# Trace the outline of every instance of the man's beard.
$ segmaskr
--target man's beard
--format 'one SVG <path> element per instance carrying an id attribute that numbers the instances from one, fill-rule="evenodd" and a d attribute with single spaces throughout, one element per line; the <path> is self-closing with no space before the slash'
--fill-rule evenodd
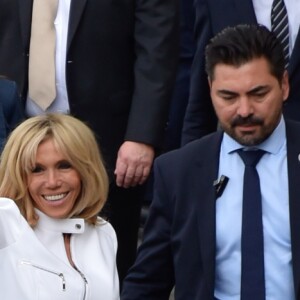
<path id="1" fill-rule="evenodd" d="M 222 123 L 221 125 L 224 131 L 235 140 L 242 145 L 247 146 L 254 146 L 260 144 L 270 136 L 274 129 L 274 128 L 271 129 L 267 127 L 264 127 L 264 123 L 263 119 L 260 118 L 253 115 L 250 115 L 244 118 L 240 116 L 236 116 L 232 121 L 228 127 L 222 126 Z M 254 133 L 250 132 L 238 133 L 235 131 L 235 127 L 238 126 L 242 126 L 244 125 L 248 126 L 247 125 L 251 126 L 251 125 L 260 127 L 260 131 Z"/>

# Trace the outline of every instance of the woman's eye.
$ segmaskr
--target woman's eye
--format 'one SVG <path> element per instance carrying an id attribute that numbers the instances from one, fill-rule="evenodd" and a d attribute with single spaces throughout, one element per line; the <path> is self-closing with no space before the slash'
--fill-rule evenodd
<path id="1" fill-rule="evenodd" d="M 36 166 L 32 169 L 32 173 L 38 173 L 43 171 L 43 168 L 40 166 Z"/>
<path id="2" fill-rule="evenodd" d="M 66 161 L 67 162 L 63 162 L 59 163 L 59 168 L 62 169 L 68 169 L 72 167 L 70 163 Z"/>

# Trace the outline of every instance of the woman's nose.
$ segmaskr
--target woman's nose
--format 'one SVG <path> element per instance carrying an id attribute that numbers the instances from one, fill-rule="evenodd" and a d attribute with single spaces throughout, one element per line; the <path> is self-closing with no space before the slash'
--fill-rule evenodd
<path id="1" fill-rule="evenodd" d="M 46 181 L 47 186 L 51 188 L 56 187 L 61 185 L 61 180 L 59 174 L 54 170 L 48 170 L 47 174 Z"/>

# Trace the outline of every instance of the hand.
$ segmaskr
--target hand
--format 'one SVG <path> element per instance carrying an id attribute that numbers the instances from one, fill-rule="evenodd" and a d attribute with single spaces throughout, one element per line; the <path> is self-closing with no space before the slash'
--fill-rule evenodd
<path id="1" fill-rule="evenodd" d="M 121 146 L 118 152 L 118 154 L 115 171 L 114 172 L 116 176 L 116 182 L 117 186 L 127 188 L 132 187 L 143 184 L 148 177 L 150 172 L 154 157 L 154 151 L 153 147 L 146 144 L 129 141 L 125 141 Z"/>

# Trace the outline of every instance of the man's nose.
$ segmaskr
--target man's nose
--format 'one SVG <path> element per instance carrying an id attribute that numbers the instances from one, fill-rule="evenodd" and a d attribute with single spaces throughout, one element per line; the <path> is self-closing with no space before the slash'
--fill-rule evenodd
<path id="1" fill-rule="evenodd" d="M 248 117 L 250 115 L 254 113 L 253 107 L 251 102 L 247 97 L 243 97 L 239 100 L 237 110 L 237 114 L 241 116 L 242 117 Z"/>

